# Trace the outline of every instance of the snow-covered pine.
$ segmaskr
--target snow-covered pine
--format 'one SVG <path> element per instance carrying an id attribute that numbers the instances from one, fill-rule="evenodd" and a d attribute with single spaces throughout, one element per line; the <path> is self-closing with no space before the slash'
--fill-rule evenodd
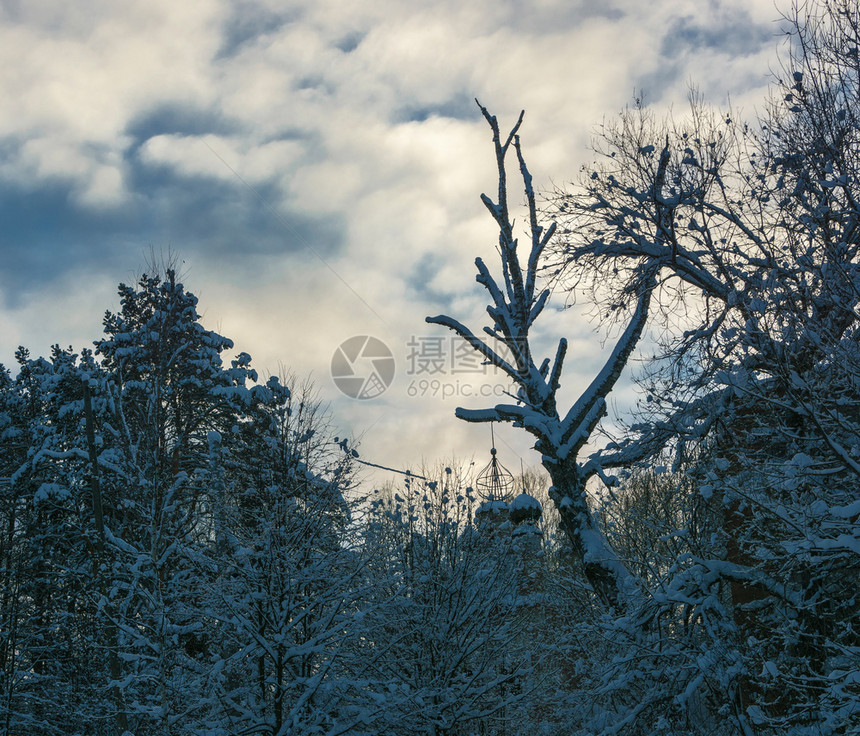
<path id="1" fill-rule="evenodd" d="M 254 392 L 242 421 L 225 437 L 210 435 L 210 462 L 206 480 L 222 490 L 222 530 L 214 536 L 215 544 L 199 550 L 194 563 L 207 586 L 198 598 L 198 619 L 206 625 L 197 635 L 196 656 L 202 669 L 212 660 L 220 666 L 208 675 L 206 690 L 210 704 L 206 720 L 217 733 L 257 733 L 288 734 L 351 733 L 366 713 L 356 705 L 356 691 L 345 660 L 357 635 L 355 613 L 367 586 L 361 577 L 365 559 L 346 535 L 359 499 L 351 492 L 352 456 L 342 452 L 329 435 L 328 421 L 309 383 L 291 388 L 276 377 Z"/>

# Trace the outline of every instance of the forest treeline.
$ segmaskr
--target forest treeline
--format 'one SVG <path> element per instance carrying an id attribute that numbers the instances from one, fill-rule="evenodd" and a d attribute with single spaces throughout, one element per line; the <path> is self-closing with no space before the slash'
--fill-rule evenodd
<path id="1" fill-rule="evenodd" d="M 168 271 L 120 288 L 121 310 L 105 317 L 105 337 L 80 355 L 56 347 L 48 360 L 19 351 L 17 376 L 0 371 L 0 511 L 0 704 L 4 734 L 177 734 L 456 733 L 465 729 L 509 728 L 515 709 L 531 709 L 536 658 L 523 621 L 525 586 L 536 575 L 523 553 L 527 546 L 537 564 L 539 546 L 518 539 L 501 516 L 476 527 L 480 501 L 455 467 L 362 497 L 355 483 L 355 452 L 333 431 L 310 386 L 271 377 L 261 382 L 245 353 L 225 365 L 221 356 L 233 343 L 200 325 L 196 298 Z"/>

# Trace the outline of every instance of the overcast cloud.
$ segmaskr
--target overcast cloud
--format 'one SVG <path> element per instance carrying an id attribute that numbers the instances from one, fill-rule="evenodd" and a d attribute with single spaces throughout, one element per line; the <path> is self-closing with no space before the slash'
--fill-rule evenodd
<path id="1" fill-rule="evenodd" d="M 199 296 L 206 326 L 225 334 L 253 356 L 258 370 L 312 375 L 337 424 L 362 437 L 363 458 L 396 466 L 487 451 L 489 431 L 453 419 L 455 405 L 480 406 L 477 401 L 408 396 L 410 382 L 421 377 L 456 384 L 455 375 L 407 376 L 410 338 L 449 337 L 423 321 L 427 314 L 451 313 L 477 327 L 485 301 L 474 281 L 473 258 L 491 256 L 496 237 L 477 195 L 495 186 L 490 135 L 473 101 L 476 96 L 507 125 L 525 108 L 523 143 L 537 185 L 575 179 L 596 124 L 628 103 L 637 89 L 656 107 L 682 110 L 691 81 L 713 102 L 752 109 L 763 100 L 778 41 L 778 13 L 771 0 L 530 0 L 233 1 L 113 0 L 0 0 L 0 358 L 8 366 L 19 343 L 42 355 L 52 343 L 85 347 L 100 336 L 103 311 L 118 308 L 114 287 L 141 272 L 151 251 L 178 254 L 187 288 Z M 378 399 L 360 402 L 341 396 L 329 377 L 329 362 L 339 342 L 355 334 L 374 334 L 390 346 L 398 363 L 394 384 Z M 575 347 L 566 384 L 572 392 L 600 361 L 593 325 L 566 311 L 547 321 L 547 335 L 567 335 Z M 499 431 L 502 458 L 514 468 L 537 461 L 526 439 L 510 429 Z M 489 378 L 463 375 L 459 383 L 486 384 Z"/>

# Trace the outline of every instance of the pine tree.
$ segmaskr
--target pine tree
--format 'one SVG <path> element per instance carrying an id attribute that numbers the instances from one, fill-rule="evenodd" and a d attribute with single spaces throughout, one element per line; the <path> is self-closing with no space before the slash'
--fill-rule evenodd
<path id="1" fill-rule="evenodd" d="M 111 599 L 120 632 L 119 645 L 124 665 L 125 698 L 132 728 L 145 728 L 154 733 L 174 733 L 178 717 L 191 724 L 207 676 L 182 644 L 199 626 L 193 594 L 199 590 L 188 560 L 198 546 L 209 545 L 212 529 L 213 491 L 200 480 L 208 464 L 208 433 L 214 431 L 230 432 L 250 397 L 246 382 L 257 378 L 244 354 L 225 369 L 220 354 L 232 347 L 232 342 L 200 325 L 196 298 L 178 280 L 170 268 L 163 277 L 143 275 L 136 288 L 120 284 L 121 310 L 105 315 L 105 337 L 95 345 L 106 378 L 93 394 L 98 413 L 98 442 L 103 445 L 99 455 L 106 506 L 106 526 L 113 557 Z"/>

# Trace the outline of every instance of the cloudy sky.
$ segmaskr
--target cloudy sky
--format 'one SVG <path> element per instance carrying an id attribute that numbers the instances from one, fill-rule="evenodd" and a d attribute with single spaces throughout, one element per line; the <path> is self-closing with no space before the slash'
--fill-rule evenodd
<path id="1" fill-rule="evenodd" d="M 43 355 L 52 343 L 85 347 L 100 336 L 103 311 L 117 308 L 116 285 L 141 273 L 152 254 L 178 257 L 186 287 L 198 295 L 205 325 L 233 339 L 263 373 L 285 369 L 313 378 L 337 425 L 361 438 L 363 459 L 399 467 L 455 456 L 484 463 L 490 431 L 453 419 L 455 405 L 482 406 L 480 400 L 462 394 L 493 390 L 498 382 L 451 357 L 454 345 L 442 329 L 423 324 L 425 315 L 449 313 L 479 328 L 484 299 L 474 280 L 473 257 L 493 258 L 495 233 L 478 195 L 495 187 L 489 132 L 473 100 L 477 97 L 508 126 L 524 108 L 523 145 L 538 186 L 575 180 L 597 123 L 614 115 L 640 90 L 656 109 L 682 112 L 691 82 L 715 105 L 730 101 L 751 114 L 764 97 L 779 38 L 778 9 L 771 0 L 250 0 L 79 0 L 0 0 L 0 317 L 0 361 L 10 367 L 19 343 Z M 343 396 L 330 378 L 331 358 L 341 342 L 355 335 L 373 335 L 389 346 L 397 364 L 393 383 L 380 397 L 360 402 Z M 599 363 L 600 340 L 593 325 L 571 310 L 546 315 L 546 335 L 567 335 L 574 344 L 565 387 L 575 392 Z M 509 428 L 497 431 L 501 457 L 513 470 L 537 462 L 526 438 Z M 429 361 L 438 351 L 446 367 Z"/>

